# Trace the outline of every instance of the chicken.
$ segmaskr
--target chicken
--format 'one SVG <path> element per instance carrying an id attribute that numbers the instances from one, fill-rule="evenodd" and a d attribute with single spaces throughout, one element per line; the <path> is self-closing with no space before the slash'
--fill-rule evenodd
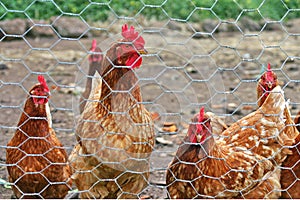
<path id="1" fill-rule="evenodd" d="M 298 146 L 300 139 L 299 131 L 295 125 L 299 123 L 299 119 L 297 116 L 295 119 L 295 124 L 294 124 L 288 109 L 286 106 L 284 113 L 286 120 L 285 124 L 286 126 L 284 130 L 289 137 L 294 138 L 296 135 L 295 143 L 291 144 L 296 146 L 291 149 L 291 155 L 288 155 L 284 161 L 281 168 L 281 176 L 280 180 L 282 189 L 283 190 L 282 194 L 282 198 L 291 198 L 296 199 L 300 198 L 300 191 L 296 189 L 300 187 L 300 181 L 295 181 L 298 176 L 300 179 L 300 164 L 297 163 L 300 158 Z M 258 101 L 258 106 L 261 106 L 269 92 L 275 87 L 279 84 L 277 79 L 277 75 L 271 69 L 270 64 L 268 64 L 268 68 L 266 72 L 260 77 L 259 83 L 257 87 Z"/>
<path id="2" fill-rule="evenodd" d="M 103 59 L 102 52 L 102 50 L 98 47 L 97 46 L 97 41 L 94 39 L 92 42 L 92 46 L 90 50 L 93 54 L 89 55 L 88 59 L 89 63 L 89 68 L 87 80 L 85 90 L 80 99 L 80 103 L 79 107 L 80 113 L 82 113 L 91 90 L 92 78 L 92 77 L 95 73 L 97 70 L 100 74 L 101 67 L 101 63 Z"/>
<path id="3" fill-rule="evenodd" d="M 267 70 L 261 77 L 259 81 L 257 86 L 257 90 L 258 106 L 261 106 L 270 92 L 277 86 L 279 85 L 279 81 L 278 81 L 276 73 L 272 70 L 270 64 L 268 64 L 268 66 Z M 298 136 L 299 132 L 296 127 L 291 117 L 290 111 L 289 111 L 288 107 L 285 107 L 284 114 L 286 120 L 285 124 L 286 126 L 284 130 L 284 132 L 289 136 L 287 137 L 292 138 L 294 139 Z"/>
<path id="4" fill-rule="evenodd" d="M 171 198 L 206 198 L 210 197 L 223 198 L 277 198 L 281 195 L 279 179 L 280 173 L 276 168 L 276 164 L 280 164 L 289 152 L 287 149 L 280 148 L 288 143 L 292 140 L 287 137 L 284 131 L 280 131 L 284 128 L 284 110 L 287 102 L 285 101 L 282 89 L 278 86 L 269 93 L 264 102 L 258 110 L 246 116 L 234 123 L 216 138 L 212 136 L 212 119 L 201 109 L 200 113 L 193 118 L 184 142 L 178 149 L 175 157 L 169 166 L 166 177 L 167 189 Z"/>
<path id="5" fill-rule="evenodd" d="M 139 195 L 148 184 L 149 170 L 149 159 L 154 147 L 154 128 L 150 113 L 145 108 L 142 102 L 141 92 L 138 83 L 138 79 L 135 74 L 134 69 L 139 67 L 142 63 L 142 58 L 140 54 L 146 53 L 144 47 L 145 41 L 131 25 L 130 30 L 126 24 L 122 28 L 122 33 L 123 39 L 113 44 L 107 52 L 102 63 L 102 70 L 101 77 L 96 71 L 92 84 L 91 94 L 83 112 L 80 117 L 76 130 L 78 143 L 75 147 L 69 158 L 74 173 L 72 177 L 80 193 L 80 198 L 138 198 Z"/>
<path id="6" fill-rule="evenodd" d="M 43 76 L 38 76 L 39 84 L 34 85 L 33 87 L 29 92 L 29 96 L 26 101 L 23 112 L 18 123 L 18 128 L 11 140 L 7 143 L 6 158 L 7 168 L 9 176 L 9 181 L 14 184 L 13 187 L 13 191 L 17 198 L 64 198 L 67 193 L 70 189 L 72 184 L 71 175 L 71 170 L 68 164 L 68 158 L 66 152 L 51 126 L 52 124 L 50 110 L 48 103 L 49 94 L 49 89 Z"/>
<path id="7" fill-rule="evenodd" d="M 272 70 L 270 64 L 268 64 L 267 71 L 263 74 L 262 75 L 257 85 L 257 95 L 258 103 L 257 103 L 259 107 L 263 104 L 266 98 L 273 89 L 279 85 L 279 81 L 278 81 L 276 73 Z M 291 138 L 291 141 L 286 144 L 291 145 L 293 143 L 295 138 L 299 135 L 299 133 L 293 121 L 289 110 L 287 106 L 286 105 L 284 112 L 285 122 L 285 126 L 284 131 L 288 138 Z"/>
<path id="8" fill-rule="evenodd" d="M 300 176 L 300 161 L 299 163 L 300 157 L 300 149 L 299 145 L 300 139 L 300 135 L 298 135 L 293 146 L 292 151 L 292 155 L 289 155 L 285 160 L 282 165 L 281 178 L 281 184 L 283 192 L 282 193 L 282 198 L 286 198 L 285 199 L 289 198 L 296 199 L 300 199 L 300 180 L 299 182 Z M 299 112 L 294 120 L 295 124 L 297 124 L 297 128 L 299 132 L 300 130 L 299 124 L 300 122 L 300 112 Z"/>

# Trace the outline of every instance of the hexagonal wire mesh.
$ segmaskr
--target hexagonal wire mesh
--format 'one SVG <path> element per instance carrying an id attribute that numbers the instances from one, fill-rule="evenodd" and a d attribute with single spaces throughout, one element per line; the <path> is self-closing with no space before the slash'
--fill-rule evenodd
<path id="1" fill-rule="evenodd" d="M 6 151 L 11 148 L 6 145 L 17 130 L 24 132 L 17 123 L 22 113 L 31 87 L 35 84 L 37 75 L 45 75 L 52 94 L 49 101 L 53 129 L 69 155 L 79 139 L 85 146 L 90 156 L 79 157 L 79 161 L 88 162 L 90 166 L 74 168 L 74 175 L 83 175 L 77 184 L 91 181 L 77 190 L 75 184 L 68 197 L 78 194 L 88 194 L 96 198 L 105 197 L 109 192 L 110 198 L 124 197 L 131 192 L 135 193 L 141 198 L 164 198 L 168 196 L 166 181 L 166 171 L 187 132 L 191 117 L 198 112 L 201 106 L 223 118 L 226 124 L 230 124 L 257 109 L 256 87 L 258 79 L 264 70 L 263 66 L 270 62 L 287 97 L 290 101 L 292 116 L 296 115 L 300 101 L 298 96 L 299 70 L 297 66 L 299 59 L 299 30 L 296 24 L 297 20 L 288 20 L 300 10 L 286 1 L 278 0 L 274 3 L 269 0 L 257 1 L 248 7 L 240 1 L 202 1 L 184 0 L 180 6 L 169 0 L 153 1 L 143 0 L 129 1 L 121 6 L 113 1 L 87 1 L 82 5 L 73 4 L 72 8 L 64 6 L 61 1 L 47 1 L 31 0 L 17 7 L 7 1 L 0 1 L 0 34 L 1 38 L 0 65 L 1 74 L 0 85 L 0 128 L 2 136 L 0 142 L 0 198 L 11 198 L 13 194 L 11 188 L 16 184 L 22 198 L 25 193 L 18 186 L 18 182 L 28 173 L 42 175 L 48 186 L 41 186 L 34 194 L 42 197 L 47 188 L 62 182 L 50 180 L 45 171 L 53 165 L 64 164 L 56 160 L 52 161 L 46 154 L 57 147 L 51 146 L 48 150 L 34 156 L 21 146 L 30 139 L 37 140 L 34 135 L 14 147 L 22 150 L 27 156 L 47 160 L 48 166 L 31 171 L 21 162 L 7 164 Z M 104 105 L 102 110 L 109 112 L 102 115 L 100 121 L 94 118 L 84 117 L 79 123 L 80 113 L 79 108 L 87 77 L 91 77 L 88 58 L 94 53 L 89 50 L 95 38 L 104 55 L 111 49 L 111 45 L 122 38 L 121 28 L 124 23 L 133 25 L 144 39 L 148 55 L 142 55 L 143 62 L 141 67 L 130 71 L 130 75 L 117 80 L 120 88 L 116 87 L 109 92 L 110 102 Z M 140 127 L 151 129 L 144 121 L 135 121 L 134 115 L 141 112 L 142 103 L 150 113 L 154 123 L 155 145 L 140 134 L 138 141 L 126 136 Z M 14 166 L 24 173 L 9 185 L 7 166 Z M 270 19 L 271 13 L 265 8 L 273 3 L 281 11 L 276 20 Z M 86 124 L 96 134 L 94 141 L 88 133 L 78 133 L 80 124 Z M 49 14 L 45 11 L 34 11 L 39 7 L 51 9 L 55 16 L 45 20 L 35 20 Z M 151 149 L 152 153 L 139 153 L 131 148 L 138 148 L 144 145 Z M 92 21 L 92 16 L 106 13 L 105 21 Z M 138 84 L 143 98 L 141 103 L 133 91 Z M 185 12 L 181 15 L 173 10 L 182 5 Z M 102 85 L 109 84 L 109 79 L 100 79 Z M 126 91 L 122 86 L 128 82 L 132 84 Z M 136 166 L 147 165 L 140 172 Z M 131 76 L 137 78 L 134 83 L 129 82 Z M 91 155 L 95 155 L 98 159 L 90 161 Z M 14 15 L 13 20 L 7 21 L 10 15 Z M 39 140 L 48 141 L 46 135 Z M 231 18 L 227 17 L 226 12 L 231 12 Z M 118 127 L 117 131 L 108 126 Z M 155 14 L 158 19 L 150 18 Z M 118 135 L 118 140 L 111 139 Z M 89 112 L 86 116 L 93 116 Z M 109 157 L 105 153 L 114 155 Z M 257 19 L 252 21 L 249 17 Z M 110 173 L 115 175 L 105 176 Z"/>

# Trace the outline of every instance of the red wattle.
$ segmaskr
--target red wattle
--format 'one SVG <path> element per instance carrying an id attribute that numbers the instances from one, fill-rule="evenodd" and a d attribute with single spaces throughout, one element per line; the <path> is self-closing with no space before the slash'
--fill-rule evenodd
<path id="1" fill-rule="evenodd" d="M 197 139 L 195 134 L 191 134 L 190 137 L 190 142 L 193 143 L 197 143 Z"/>
<path id="2" fill-rule="evenodd" d="M 48 99 L 44 98 L 33 98 L 34 105 L 35 104 L 46 104 L 48 101 Z"/>
<path id="3" fill-rule="evenodd" d="M 142 62 L 142 57 L 140 55 L 136 54 L 135 54 L 129 58 L 126 63 L 126 66 L 131 66 L 131 69 L 137 68 L 141 66 Z"/>

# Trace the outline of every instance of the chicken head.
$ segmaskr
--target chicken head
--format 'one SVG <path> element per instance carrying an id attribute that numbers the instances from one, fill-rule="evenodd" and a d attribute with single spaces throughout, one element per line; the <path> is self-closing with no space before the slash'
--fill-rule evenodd
<path id="1" fill-rule="evenodd" d="M 268 64 L 267 70 L 261 77 L 261 81 L 259 83 L 261 87 L 264 90 L 265 94 L 263 95 L 267 96 L 269 91 L 272 91 L 278 84 L 277 76 L 272 70 L 270 64 Z"/>
<path id="2" fill-rule="evenodd" d="M 257 95 L 258 103 L 257 103 L 259 107 L 262 106 L 262 105 L 270 93 L 275 87 L 279 85 L 279 81 L 278 83 L 276 72 L 272 71 L 270 64 L 268 64 L 267 71 L 263 74 L 262 75 L 257 85 Z"/>
<path id="3" fill-rule="evenodd" d="M 210 119 L 206 116 L 205 117 L 204 108 L 203 106 L 200 110 L 199 114 L 197 114 L 193 117 L 192 122 L 189 127 L 188 130 L 189 142 L 194 143 L 198 143 L 203 144 L 207 138 L 211 135 L 212 131 L 212 128 L 210 123 Z"/>
<path id="4" fill-rule="evenodd" d="M 90 53 L 91 51 L 92 55 L 90 55 L 88 59 L 89 61 L 89 63 L 96 62 L 101 62 L 103 59 L 103 57 L 101 49 L 98 47 L 97 46 L 97 41 L 94 39 L 92 42 L 92 46 L 90 50 Z"/>
<path id="5" fill-rule="evenodd" d="M 46 104 L 50 95 L 50 91 L 46 82 L 45 78 L 41 75 L 39 75 L 38 78 L 39 84 L 36 84 L 29 92 L 32 97 L 33 101 L 35 105 L 42 104 Z"/>
<path id="6" fill-rule="evenodd" d="M 146 54 L 147 52 L 144 48 L 145 42 L 143 38 L 144 37 L 139 36 L 139 33 L 135 31 L 134 27 L 132 25 L 129 30 L 127 24 L 124 24 L 122 28 L 122 34 L 123 38 L 120 43 L 118 47 L 116 48 L 117 64 L 130 67 L 132 69 L 140 67 L 142 63 L 142 59 L 141 54 Z"/>

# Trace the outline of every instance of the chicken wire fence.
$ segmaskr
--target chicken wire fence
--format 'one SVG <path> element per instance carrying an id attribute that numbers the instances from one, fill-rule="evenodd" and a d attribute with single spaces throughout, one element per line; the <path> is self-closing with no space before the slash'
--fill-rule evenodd
<path id="1" fill-rule="evenodd" d="M 155 143 L 150 160 L 150 179 L 144 178 L 148 185 L 137 194 L 141 198 L 167 198 L 166 171 L 185 135 L 193 115 L 198 112 L 201 106 L 223 118 L 227 125 L 257 109 L 256 84 L 267 63 L 271 63 L 272 68 L 276 73 L 287 98 L 290 98 L 290 110 L 294 117 L 297 113 L 300 101 L 298 93 L 299 73 L 298 65 L 299 59 L 299 28 L 287 18 L 299 11 L 299 8 L 289 7 L 284 0 L 275 2 L 286 11 L 278 20 L 268 19 L 268 13 L 261 12 L 263 8 L 271 3 L 267 0 L 260 1 L 256 7 L 243 7 L 239 1 L 231 1 L 238 14 L 233 19 L 221 18 L 215 8 L 223 1 L 211 1 L 207 7 L 198 6 L 199 2 L 186 0 L 189 14 L 182 19 L 164 9 L 167 3 L 172 5 L 171 1 L 129 1 L 141 3 L 140 8 L 127 15 L 123 14 L 121 8 L 115 8 L 113 1 L 98 2 L 91 1 L 79 12 L 67 12 L 55 1 L 36 1 L 25 2 L 25 9 L 11 9 L 10 6 L 0 1 L 0 6 L 3 14 L 0 19 L 4 21 L 5 16 L 16 13 L 26 18 L 26 27 L 22 33 L 16 27 L 8 30 L 9 24 L 1 23 L 0 36 L 1 36 L 0 67 L 1 76 L 0 83 L 1 96 L 0 101 L 0 127 L 2 136 L 0 142 L 0 198 L 13 198 L 12 186 L 18 181 L 9 184 L 6 160 L 7 143 L 19 127 L 17 123 L 23 110 L 29 90 L 35 84 L 37 75 L 44 75 L 52 92 L 49 102 L 53 129 L 69 155 L 76 144 L 76 128 L 80 114 L 79 107 L 87 79 L 90 75 L 88 57 L 95 53 L 90 51 L 93 39 L 97 40 L 97 46 L 102 49 L 104 56 L 112 44 L 122 38 L 121 29 L 123 24 L 133 25 L 145 41 L 145 48 L 149 53 L 142 56 L 143 62 L 140 68 L 134 70 L 142 93 L 143 103 L 152 116 L 155 130 Z M 36 20 L 28 13 L 37 3 L 57 9 L 60 14 L 48 20 Z M 91 22 L 86 14 L 93 6 L 100 10 L 106 8 L 110 14 L 105 22 Z M 146 11 L 158 12 L 162 16 L 162 20 L 149 19 L 144 16 Z M 72 197 L 81 192 L 73 185 L 68 197 Z M 117 180 L 121 176 L 98 180 L 115 182 L 122 189 Z M 212 19 L 195 21 L 198 16 L 209 15 Z M 245 17 L 253 15 L 260 19 L 260 24 Z M 112 101 L 117 106 L 119 101 Z M 18 21 L 14 26 L 20 26 Z M 127 127 L 121 128 L 126 132 Z M 49 184 L 56 184 L 50 181 Z"/>

